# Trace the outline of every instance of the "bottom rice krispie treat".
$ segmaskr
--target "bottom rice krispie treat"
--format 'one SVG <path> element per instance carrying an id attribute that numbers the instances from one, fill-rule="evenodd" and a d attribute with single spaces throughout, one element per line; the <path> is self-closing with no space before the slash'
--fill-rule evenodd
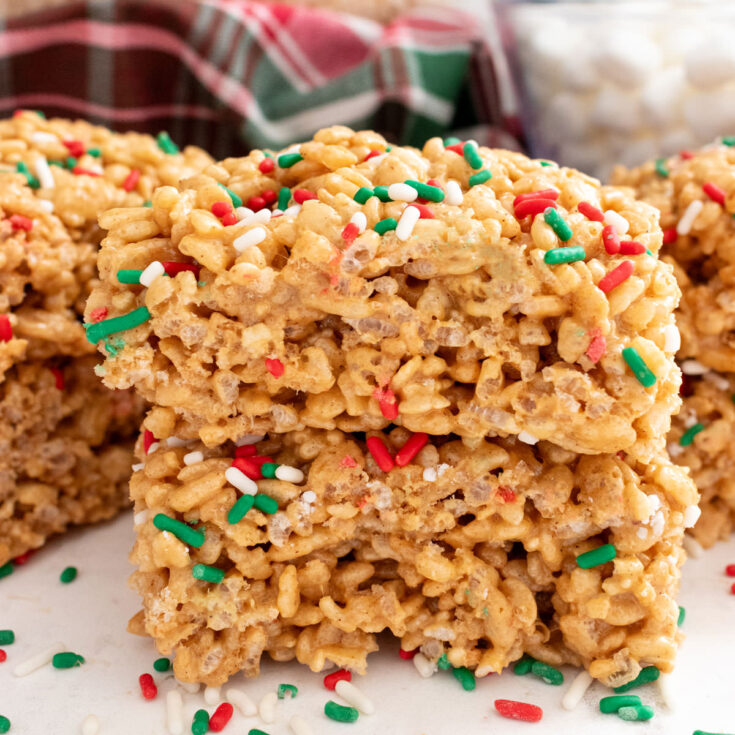
<path id="1" fill-rule="evenodd" d="M 218 685 L 240 670 L 256 676 L 263 652 L 282 662 L 295 658 L 317 672 L 332 664 L 364 671 L 367 654 L 377 649 L 376 634 L 387 629 L 401 639 L 402 650 L 419 650 L 428 660 L 473 669 L 478 677 L 500 671 L 525 653 L 552 665 L 567 663 L 584 665 L 594 677 L 613 687 L 633 679 L 645 664 L 671 670 L 679 638 L 675 597 L 679 582 L 684 528 L 699 498 L 688 475 L 663 456 L 642 464 L 622 454 L 582 456 L 541 441 L 534 448 L 510 438 L 468 443 L 395 429 L 388 434 L 350 435 L 337 431 L 307 430 L 213 448 L 167 435 L 171 429 L 149 414 L 139 453 L 149 452 L 130 480 L 138 538 L 131 559 L 138 567 L 131 584 L 143 597 L 143 611 L 131 620 L 131 631 L 150 634 L 163 654 L 175 653 L 174 670 L 178 679 Z"/>
<path id="2" fill-rule="evenodd" d="M 692 477 L 701 494 L 701 517 L 691 532 L 698 542 L 705 547 L 710 547 L 718 540 L 727 538 L 735 525 L 735 448 L 732 441 L 735 436 L 735 375 L 724 375 L 711 371 L 701 376 L 687 376 L 683 388 L 684 401 L 682 410 L 673 420 L 669 441 L 669 454 L 676 463 L 690 468 Z"/>

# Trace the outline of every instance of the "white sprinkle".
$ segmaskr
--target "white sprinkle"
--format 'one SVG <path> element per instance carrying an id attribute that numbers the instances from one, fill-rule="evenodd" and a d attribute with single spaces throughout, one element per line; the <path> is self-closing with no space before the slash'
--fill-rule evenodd
<path id="1" fill-rule="evenodd" d="M 571 711 L 575 709 L 592 683 L 594 681 L 587 671 L 581 671 L 575 678 L 565 693 L 561 701 L 562 707 L 566 710 Z"/>
<path id="2" fill-rule="evenodd" d="M 627 220 L 614 210 L 608 210 L 604 212 L 604 223 L 607 225 L 612 225 L 616 231 L 618 235 L 623 235 L 627 233 L 629 229 L 629 224 Z"/>
<path id="3" fill-rule="evenodd" d="M 181 693 L 176 689 L 172 689 L 166 693 L 166 721 L 168 732 L 172 735 L 182 735 L 184 731 L 183 714 L 183 699 Z"/>
<path id="4" fill-rule="evenodd" d="M 51 143 L 55 144 L 59 143 L 59 138 L 54 134 L 48 132 L 42 131 L 36 131 L 31 134 L 31 138 L 33 142 L 38 143 Z"/>
<path id="5" fill-rule="evenodd" d="M 375 712 L 375 707 L 373 702 L 359 689 L 349 681 L 341 680 L 335 684 L 335 691 L 342 699 L 355 708 L 361 713 L 369 716 Z"/>
<path id="6" fill-rule="evenodd" d="M 156 451 L 157 451 L 160 445 L 160 443 L 156 441 L 150 445 L 146 454 L 148 455 L 152 454 Z"/>
<path id="7" fill-rule="evenodd" d="M 523 429 L 518 435 L 518 440 L 522 442 L 530 445 L 534 445 L 538 443 L 539 439 L 529 432 Z"/>
<path id="8" fill-rule="evenodd" d="M 242 220 L 254 214 L 253 210 L 244 206 L 240 206 L 242 207 L 238 207 L 234 210 L 239 219 Z"/>
<path id="9" fill-rule="evenodd" d="M 283 214 L 283 210 L 279 209 L 281 208 L 277 208 L 273 210 L 272 211 L 272 218 Z"/>
<path id="10" fill-rule="evenodd" d="M 301 497 L 307 503 L 312 504 L 316 502 L 317 496 L 315 492 L 310 490 L 303 493 Z"/>
<path id="11" fill-rule="evenodd" d="M 422 476 L 424 481 L 428 482 L 432 482 L 436 481 L 437 477 L 437 472 L 435 468 L 425 468 Z"/>
<path id="12" fill-rule="evenodd" d="M 299 483 L 304 481 L 304 473 L 300 470 L 294 467 L 287 465 L 279 465 L 275 471 L 275 477 L 280 480 L 293 483 Z"/>
<path id="13" fill-rule="evenodd" d="M 284 216 L 292 216 L 294 217 L 298 215 L 301 210 L 301 204 L 297 204 L 287 208 L 283 213 Z"/>
<path id="14" fill-rule="evenodd" d="M 149 513 L 147 509 L 134 514 L 134 525 L 137 526 L 141 525 L 147 521 Z"/>
<path id="15" fill-rule="evenodd" d="M 274 722 L 276 718 L 276 714 L 277 694 L 274 692 L 269 692 L 261 699 L 258 708 L 259 716 L 266 724 L 270 724 Z"/>
<path id="16" fill-rule="evenodd" d="M 157 261 L 153 261 L 144 269 L 140 276 L 139 281 L 140 284 L 146 287 L 150 287 L 154 280 L 165 273 L 165 269 L 161 262 Z"/>
<path id="17" fill-rule="evenodd" d="M 450 469 L 450 465 L 446 463 L 442 463 L 437 466 L 437 476 L 440 477 L 449 469 Z"/>
<path id="18" fill-rule="evenodd" d="M 365 231 L 367 224 L 367 219 L 365 214 L 361 211 L 356 211 L 352 216 L 350 220 L 351 223 L 356 225 L 360 234 Z"/>
<path id="19" fill-rule="evenodd" d="M 93 714 L 88 714 L 85 718 L 82 723 L 81 727 L 81 731 L 82 735 L 98 735 L 100 728 L 100 724 L 98 718 Z"/>
<path id="20" fill-rule="evenodd" d="M 696 559 L 700 558 L 703 554 L 704 550 L 700 543 L 692 536 L 688 534 L 685 534 L 683 540 L 683 546 L 686 552 L 691 558 Z"/>
<path id="21" fill-rule="evenodd" d="M 413 663 L 417 671 L 422 678 L 430 678 L 437 670 L 437 664 L 427 658 L 420 652 L 413 657 Z"/>
<path id="22" fill-rule="evenodd" d="M 174 436 L 173 436 L 166 439 L 166 447 L 183 447 L 187 445 L 191 440 L 187 440 Z"/>
<path id="23" fill-rule="evenodd" d="M 197 450 L 188 453 L 183 456 L 183 460 L 184 464 L 188 466 L 196 464 L 202 462 L 204 458 L 203 452 Z"/>
<path id="24" fill-rule="evenodd" d="M 660 537 L 664 531 L 665 523 L 665 519 L 662 511 L 657 511 L 653 516 L 649 522 L 651 527 L 652 532 L 656 537 Z"/>
<path id="25" fill-rule="evenodd" d="M 463 193 L 460 184 L 454 180 L 448 180 L 445 187 L 445 203 L 454 206 L 460 206 L 463 202 Z"/>
<path id="26" fill-rule="evenodd" d="M 669 324 L 664 329 L 664 351 L 668 353 L 677 353 L 681 346 L 681 336 L 678 327 L 674 324 Z"/>
<path id="27" fill-rule="evenodd" d="M 191 682 L 185 682 L 176 680 L 177 685 L 187 692 L 187 693 L 194 694 L 198 693 L 201 685 L 199 683 Z"/>
<path id="28" fill-rule="evenodd" d="M 677 234 L 681 236 L 688 235 L 696 219 L 703 207 L 703 202 L 700 200 L 695 200 L 690 203 L 682 216 L 679 220 L 676 227 Z"/>
<path id="29" fill-rule="evenodd" d="M 705 375 L 704 380 L 710 383 L 717 389 L 723 391 L 729 391 L 729 381 L 722 376 L 713 371 L 710 371 Z"/>
<path id="30" fill-rule="evenodd" d="M 677 700 L 675 688 L 672 684 L 672 679 L 673 675 L 661 672 L 657 680 L 657 684 L 662 699 L 665 706 L 671 711 L 675 710 L 676 701 Z"/>
<path id="31" fill-rule="evenodd" d="M 677 442 L 672 442 L 667 445 L 667 449 L 671 457 L 675 458 L 682 455 L 685 450 Z"/>
<path id="32" fill-rule="evenodd" d="M 388 153 L 384 153 L 377 156 L 372 157 L 372 158 L 368 160 L 374 165 L 379 165 L 388 155 Z"/>
<path id="33" fill-rule="evenodd" d="M 293 715 L 289 722 L 290 729 L 293 735 L 313 735 L 313 730 L 299 715 Z"/>
<path id="34" fill-rule="evenodd" d="M 247 434 L 236 440 L 236 446 L 240 447 L 240 446 L 256 444 L 264 439 L 266 435 L 260 434 Z"/>
<path id="35" fill-rule="evenodd" d="M 45 211 L 49 213 L 53 212 L 55 208 L 54 202 L 50 200 L 43 199 L 39 199 L 38 202 L 40 207 Z"/>
<path id="36" fill-rule="evenodd" d="M 43 156 L 39 156 L 35 159 L 34 166 L 39 182 L 42 188 L 55 188 L 55 181 L 46 158 Z"/>
<path id="37" fill-rule="evenodd" d="M 228 482 L 241 492 L 248 495 L 254 495 L 259 491 L 256 483 L 241 471 L 232 465 L 225 472 L 225 477 Z"/>
<path id="38" fill-rule="evenodd" d="M 692 528 L 696 524 L 698 520 L 701 515 L 701 509 L 696 505 L 691 505 L 686 508 L 684 512 L 684 524 L 685 528 Z"/>
<path id="39" fill-rule="evenodd" d="M 703 375 L 709 372 L 710 368 L 702 364 L 698 361 L 694 359 L 687 359 L 682 362 L 680 366 L 683 373 L 687 375 L 694 376 Z"/>
<path id="40" fill-rule="evenodd" d="M 417 207 L 411 206 L 407 206 L 403 212 L 396 228 L 396 235 L 399 240 L 405 241 L 412 235 L 414 227 L 420 218 L 420 211 Z"/>
<path id="41" fill-rule="evenodd" d="M 388 194 L 391 199 L 395 201 L 401 201 L 412 202 L 418 197 L 418 193 L 416 189 L 408 184 L 404 183 L 393 183 L 388 186 Z"/>
<path id="42" fill-rule="evenodd" d="M 248 717 L 256 715 L 258 710 L 256 705 L 248 695 L 241 691 L 236 689 L 231 688 L 226 691 L 225 696 L 226 700 L 235 706 L 243 716 Z"/>
<path id="43" fill-rule="evenodd" d="M 262 227 L 256 227 L 236 238 L 233 242 L 233 246 L 238 252 L 242 252 L 249 247 L 259 244 L 265 239 L 267 235 L 266 230 Z"/>
<path id="44" fill-rule="evenodd" d="M 220 687 L 206 686 L 203 694 L 205 703 L 211 706 L 219 704 L 221 700 L 221 696 Z"/>
<path id="45" fill-rule="evenodd" d="M 23 677 L 50 663 L 54 655 L 68 650 L 64 643 L 58 642 L 48 648 L 33 655 L 16 665 L 13 671 L 13 675 L 17 677 Z"/>
<path id="46" fill-rule="evenodd" d="M 140 471 L 144 469 L 145 465 L 144 463 L 136 463 L 131 466 L 131 470 L 134 472 Z"/>

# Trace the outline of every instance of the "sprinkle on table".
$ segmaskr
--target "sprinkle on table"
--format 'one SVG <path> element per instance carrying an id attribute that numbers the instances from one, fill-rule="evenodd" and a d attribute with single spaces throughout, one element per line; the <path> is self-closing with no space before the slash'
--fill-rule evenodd
<path id="1" fill-rule="evenodd" d="M 357 708 L 340 705 L 332 700 L 325 703 L 324 712 L 329 719 L 340 722 L 353 722 L 357 721 L 359 714 Z"/>
<path id="2" fill-rule="evenodd" d="M 408 465 L 428 442 L 428 434 L 421 432 L 417 432 L 412 435 L 398 452 L 395 457 L 395 464 L 400 467 Z"/>
<path id="3" fill-rule="evenodd" d="M 4 650 L 0 649 L 0 663 L 4 663 L 7 659 L 7 654 Z"/>
<path id="4" fill-rule="evenodd" d="M 522 676 L 529 674 L 531 671 L 532 664 L 534 663 L 535 659 L 525 654 L 521 659 L 517 661 L 513 667 L 513 672 L 515 675 Z"/>
<path id="5" fill-rule="evenodd" d="M 577 565 L 583 569 L 588 569 L 602 565 L 615 559 L 617 554 L 615 546 L 611 544 L 605 544 L 593 550 L 584 553 L 577 556 L 576 561 Z"/>
<path id="6" fill-rule="evenodd" d="M 76 653 L 67 651 L 55 654 L 52 659 L 52 666 L 57 669 L 68 669 L 81 666 L 85 663 L 84 657 Z"/>
<path id="7" fill-rule="evenodd" d="M 192 528 L 184 522 L 175 519 L 162 513 L 157 513 L 153 519 L 153 525 L 159 530 L 169 532 L 184 543 L 195 548 L 199 548 L 204 544 L 205 538 L 205 534 Z"/>
<path id="8" fill-rule="evenodd" d="M 622 355 L 625 361 L 628 365 L 638 381 L 646 388 L 652 387 L 656 382 L 656 376 L 650 369 L 638 352 L 635 347 L 627 347 L 622 350 Z"/>
<path id="9" fill-rule="evenodd" d="M 725 571 L 726 576 L 731 577 L 735 577 L 735 564 L 730 564 L 726 566 Z"/>
<path id="10" fill-rule="evenodd" d="M 209 724 L 210 720 L 209 715 L 206 710 L 200 709 L 195 712 L 192 723 L 191 728 L 192 735 L 205 735 L 209 728 Z"/>
<path id="11" fill-rule="evenodd" d="M 10 729 L 11 725 L 10 720 L 6 717 L 0 714 L 0 733 L 8 733 Z"/>
<path id="12" fill-rule="evenodd" d="M 547 265 L 552 265 L 575 262 L 584 260 L 586 256 L 585 249 L 581 246 L 571 246 L 567 247 L 553 248 L 545 252 L 544 261 Z M 556 211 L 554 210 L 546 210 L 549 211 Z"/>
<path id="13" fill-rule="evenodd" d="M 683 606 L 679 606 L 678 611 L 679 609 L 679 612 L 677 620 L 677 627 L 679 627 L 685 622 L 686 614 L 686 610 Z"/>
<path id="14" fill-rule="evenodd" d="M 531 673 L 538 677 L 547 684 L 555 686 L 561 685 L 564 681 L 564 677 L 561 671 L 554 667 L 540 661 L 534 660 L 531 665 Z"/>
<path id="15" fill-rule="evenodd" d="M 94 344 L 108 336 L 108 335 L 134 328 L 147 321 L 151 318 L 150 312 L 144 305 L 126 314 L 108 319 L 95 323 L 85 324 L 86 334 L 88 341 Z"/>
<path id="16" fill-rule="evenodd" d="M 712 182 L 706 182 L 702 187 L 705 194 L 713 201 L 724 207 L 726 198 L 726 193 L 723 189 Z"/>
<path id="17" fill-rule="evenodd" d="M 334 692 L 337 682 L 342 680 L 347 681 L 351 681 L 352 675 L 350 671 L 345 669 L 340 669 L 324 676 L 323 683 L 326 689 Z"/>
<path id="18" fill-rule="evenodd" d="M 629 682 L 620 686 L 614 688 L 615 693 L 624 693 L 630 690 L 651 682 L 655 681 L 659 678 L 660 672 L 658 668 L 654 666 L 645 666 L 640 672 L 636 678 Z"/>
<path id="19" fill-rule="evenodd" d="M 222 702 L 216 709 L 209 719 L 209 729 L 213 732 L 218 732 L 222 731 L 232 717 L 234 709 L 232 704 L 228 702 Z"/>
<path id="20" fill-rule="evenodd" d="M 0 630 L 0 645 L 12 645 L 15 641 L 15 636 L 14 631 L 9 629 Z"/>
<path id="21" fill-rule="evenodd" d="M 215 567 L 199 563 L 193 566 L 192 571 L 192 576 L 196 579 L 216 584 L 220 584 L 223 580 L 225 575 L 224 571 Z"/>
<path id="22" fill-rule="evenodd" d="M 505 718 L 510 719 L 527 722 L 538 722 L 542 719 L 543 711 L 540 707 L 532 704 L 517 701 L 501 699 L 497 699 L 494 703 L 495 708 L 498 713 Z"/>
<path id="23" fill-rule="evenodd" d="M 679 446 L 687 446 L 691 445 L 696 435 L 705 429 L 705 424 L 697 423 L 690 427 L 681 437 L 679 441 Z"/>
<path id="24" fill-rule="evenodd" d="M 147 700 L 155 699 L 158 693 L 157 687 L 153 679 L 152 675 L 148 673 L 145 673 L 139 676 L 139 684 L 141 691 L 143 697 Z"/>
<path id="25" fill-rule="evenodd" d="M 169 671 L 171 667 L 171 660 L 165 657 L 162 657 L 155 660 L 153 664 L 154 670 L 158 672 L 165 672 Z"/>
<path id="26" fill-rule="evenodd" d="M 381 438 L 377 436 L 371 436 L 366 439 L 366 444 L 369 451 L 375 461 L 383 472 L 390 472 L 393 468 L 395 463 L 387 447 Z"/>
<path id="27" fill-rule="evenodd" d="M 390 217 L 389 218 L 385 218 L 379 221 L 375 224 L 374 229 L 379 235 L 383 235 L 389 231 L 395 230 L 398 224 L 397 219 Z"/>
<path id="28" fill-rule="evenodd" d="M 476 681 L 474 673 L 466 667 L 456 667 L 452 669 L 452 673 L 465 691 L 473 691 L 476 687 Z"/>
<path id="29" fill-rule="evenodd" d="M 60 579 L 61 583 L 66 584 L 73 582 L 76 578 L 78 574 L 77 568 L 73 566 L 69 566 L 62 571 L 60 575 Z"/>
<path id="30" fill-rule="evenodd" d="M 597 285 L 604 293 L 608 293 L 625 281 L 633 274 L 635 266 L 633 261 L 625 260 L 615 268 L 600 279 Z"/>
<path id="31" fill-rule="evenodd" d="M 295 698 L 298 693 L 298 689 L 295 685 L 284 683 L 278 685 L 277 694 L 278 699 L 284 699 L 288 695 L 290 695 L 291 699 Z"/>
<path id="32" fill-rule="evenodd" d="M 603 697 L 599 703 L 600 712 L 607 714 L 612 714 L 617 712 L 621 707 L 628 706 L 633 706 L 642 704 L 640 697 L 636 695 L 615 695 Z"/>
<path id="33" fill-rule="evenodd" d="M 482 169 L 469 177 L 468 182 L 468 186 L 473 187 L 482 184 L 486 182 L 492 178 L 492 173 L 487 169 Z"/>
<path id="34" fill-rule="evenodd" d="M 408 651 L 401 648 L 399 650 L 399 657 L 404 660 L 412 660 L 417 654 L 419 649 L 415 649 Z"/>
<path id="35" fill-rule="evenodd" d="M 560 213 L 555 209 L 550 207 L 544 213 L 544 219 L 561 241 L 566 242 L 570 240 L 573 234 L 572 230 L 562 217 Z"/>
<path id="36" fill-rule="evenodd" d="M 12 562 L 7 562 L 0 567 L 0 579 L 8 576 L 12 574 L 14 570 L 14 566 Z"/>
<path id="37" fill-rule="evenodd" d="M 303 156 L 299 152 L 295 151 L 297 152 L 292 152 L 281 154 L 277 159 L 278 166 L 282 168 L 289 168 L 299 162 L 303 160 Z"/>
<path id="38" fill-rule="evenodd" d="M 179 153 L 179 147 L 171 140 L 169 133 L 165 131 L 160 131 L 156 138 L 156 142 L 159 148 L 165 153 L 171 155 Z"/>
<path id="39" fill-rule="evenodd" d="M 647 705 L 636 705 L 628 707 L 628 706 L 619 708 L 616 713 L 619 718 L 625 721 L 647 721 L 653 718 L 654 714 L 653 708 Z"/>
<path id="40" fill-rule="evenodd" d="M 467 141 L 463 147 L 463 155 L 468 164 L 475 170 L 483 168 L 483 161 L 478 150 L 477 144 L 472 141 Z"/>

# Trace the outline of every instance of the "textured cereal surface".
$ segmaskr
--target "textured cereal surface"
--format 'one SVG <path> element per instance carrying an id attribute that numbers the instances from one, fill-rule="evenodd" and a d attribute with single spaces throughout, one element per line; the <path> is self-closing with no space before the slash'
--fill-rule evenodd
<path id="1" fill-rule="evenodd" d="M 332 663 L 363 672 L 367 654 L 377 649 L 376 633 L 389 629 L 406 651 L 418 648 L 433 661 L 445 652 L 452 666 L 469 666 L 480 676 L 499 671 L 526 652 L 551 664 L 584 664 L 593 676 L 612 686 L 631 680 L 646 663 L 670 671 L 679 639 L 676 602 L 685 511 L 699 500 L 691 479 L 662 454 L 645 463 L 616 455 L 582 456 L 543 442 L 532 448 L 514 439 L 481 440 L 473 449 L 458 440 L 432 439 L 407 466 L 381 472 L 362 441 L 338 431 L 309 430 L 270 437 L 256 445 L 259 453 L 303 470 L 306 479 L 296 484 L 276 479 L 258 479 L 258 491 L 278 500 L 278 511 L 269 516 L 254 508 L 233 526 L 226 518 L 239 494 L 224 476 L 236 448 L 231 444 L 209 449 L 199 442 L 161 439 L 131 480 L 138 536 L 131 558 L 138 567 L 130 583 L 143 597 L 143 609 L 131 622 L 131 631 L 152 635 L 162 654 L 175 653 L 174 669 L 178 679 L 218 685 L 238 671 L 256 676 L 263 652 L 280 661 L 296 659 L 318 672 Z M 206 535 L 201 548 L 186 545 L 168 531 L 158 531 L 152 520 L 159 512 L 190 524 Z M 577 566 L 575 557 L 606 542 L 616 545 L 617 559 L 587 571 Z M 193 564 L 211 565 L 225 571 L 220 585 L 193 578 Z M 410 434 L 400 427 L 382 436 L 392 454 L 403 445 Z M 158 437 L 166 436 L 165 427 L 150 414 L 145 425 Z"/>
<path id="2" fill-rule="evenodd" d="M 308 427 L 348 431 L 377 430 L 395 422 L 411 430 L 476 439 L 490 435 L 548 439 L 572 451 L 594 453 L 627 450 L 648 458 L 660 450 L 678 399 L 679 374 L 663 338 L 679 296 L 672 269 L 655 258 L 662 240 L 655 209 L 573 170 L 541 165 L 517 153 L 480 148 L 481 163 L 493 178 L 470 187 L 473 170 L 461 154 L 444 148 L 440 138 L 429 140 L 422 150 L 394 147 L 387 155 L 365 156 L 386 150 L 386 142 L 376 134 L 337 127 L 324 130 L 299 148 L 303 161 L 262 174 L 263 151 L 220 162 L 176 188 L 162 187 L 153 194 L 153 208 L 112 209 L 100 221 L 108 231 L 100 256 L 101 285 L 93 291 L 86 312 L 106 307 L 112 317 L 146 306 L 153 318 L 120 334 L 126 345 L 105 360 L 105 383 L 111 387 L 134 387 L 177 423 L 176 433 L 214 446 L 249 432 L 287 432 Z M 386 186 L 408 180 L 434 181 L 444 190 L 454 180 L 464 193 L 461 204 L 427 202 L 434 217 L 419 219 L 405 240 L 392 230 L 380 235 L 374 226 L 386 218 L 400 219 L 407 203 L 371 197 L 362 205 L 353 198 L 359 187 Z M 241 209 L 239 222 L 226 227 L 211 210 L 218 201 L 230 201 L 219 185 L 225 185 L 245 200 L 287 187 L 318 195 L 263 223 Z M 648 248 L 653 255 L 608 256 L 601 239 L 602 226 L 576 210 L 581 201 L 619 213 L 629 224 L 626 236 Z M 542 216 L 515 218 L 514 196 L 551 188 L 559 190 L 558 212 L 573 231 L 568 243 L 560 240 Z M 153 260 L 195 263 L 201 270 L 156 279 L 148 288 L 118 283 L 119 269 L 143 269 Z M 624 347 L 635 347 L 657 379 L 652 388 L 641 385 L 621 357 Z M 633 261 L 633 275 L 606 295 L 597 285 L 602 277 L 625 260 Z M 564 245 L 585 247 L 584 261 L 547 266 L 545 252 Z M 368 228 L 353 241 L 342 233 L 357 212 L 365 215 Z M 262 228 L 262 241 L 246 248 L 237 238 Z M 398 403 L 395 421 L 380 408 L 385 397 Z"/>

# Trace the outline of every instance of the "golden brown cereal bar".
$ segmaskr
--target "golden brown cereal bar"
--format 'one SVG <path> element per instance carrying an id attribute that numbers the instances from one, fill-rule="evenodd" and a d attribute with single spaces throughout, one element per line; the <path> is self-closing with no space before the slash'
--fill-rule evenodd
<path id="1" fill-rule="evenodd" d="M 270 158 L 257 149 L 246 158 L 224 160 L 175 188 L 163 186 L 153 194 L 153 208 L 119 208 L 100 218 L 108 232 L 100 256 L 101 285 L 92 292 L 86 315 L 102 308 L 123 320 L 87 329 L 92 342 L 112 332 L 126 344 L 104 362 L 104 380 L 109 387 L 134 387 L 176 426 L 176 433 L 215 446 L 249 432 L 287 432 L 309 427 L 347 431 L 378 430 L 394 422 L 414 431 L 471 438 L 519 436 L 528 443 L 547 438 L 572 451 L 591 453 L 631 450 L 646 458 L 659 452 L 678 401 L 679 374 L 666 345 L 679 295 L 671 268 L 655 258 L 662 242 L 655 209 L 573 170 L 543 165 L 516 153 L 465 146 L 448 149 L 435 137 L 420 150 L 390 146 L 376 133 L 335 127 L 319 131 L 313 140 Z M 602 242 L 603 225 L 577 209 L 585 201 L 624 231 L 622 250 L 610 256 Z M 183 261 L 190 270 L 154 279 L 147 289 L 125 280 L 156 262 Z M 551 190 L 534 219 L 519 195 Z M 626 362 L 628 354 L 643 371 L 643 385 Z M 230 210 L 230 200 L 257 208 Z M 416 208 L 406 200 L 418 196 L 427 201 Z"/>
<path id="2" fill-rule="evenodd" d="M 131 479 L 137 531 L 132 585 L 143 597 L 143 611 L 131 621 L 131 630 L 152 636 L 162 654 L 175 653 L 174 669 L 178 679 L 218 685 L 238 671 L 256 676 L 263 652 L 280 661 L 295 659 L 318 671 L 332 663 L 362 672 L 382 630 L 400 637 L 403 650 L 417 649 L 434 662 L 445 652 L 451 666 L 468 666 L 480 677 L 503 669 L 525 652 L 551 664 L 584 664 L 593 676 L 612 686 L 631 680 L 646 663 L 670 671 L 679 639 L 676 602 L 685 518 L 699 498 L 689 476 L 661 453 L 644 464 L 627 455 L 580 455 L 542 441 L 533 448 L 513 438 L 479 440 L 472 447 L 455 439 L 432 437 L 412 458 L 404 447 L 418 437 L 401 427 L 362 439 L 334 430 L 308 430 L 273 436 L 254 445 L 212 447 L 168 435 L 153 413 L 146 420 L 148 439 L 137 446 L 145 464 Z M 609 543 L 617 551 L 615 560 L 583 570 L 576 558 Z M 376 462 L 386 460 L 371 444 L 378 437 L 396 465 L 385 473 Z M 251 473 L 254 462 L 266 479 L 254 479 L 257 491 L 232 470 Z M 252 453 L 272 458 L 273 464 L 258 460 Z"/>

